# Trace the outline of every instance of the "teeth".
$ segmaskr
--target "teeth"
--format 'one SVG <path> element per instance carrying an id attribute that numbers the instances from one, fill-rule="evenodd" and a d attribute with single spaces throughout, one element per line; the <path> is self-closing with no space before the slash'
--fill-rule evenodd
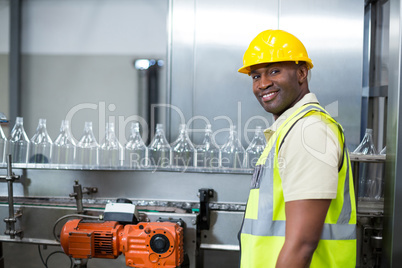
<path id="1" fill-rule="evenodd" d="M 262 96 L 265 97 L 263 98 L 268 97 L 272 95 L 276 93 L 273 92 L 271 93 L 269 93 Z"/>

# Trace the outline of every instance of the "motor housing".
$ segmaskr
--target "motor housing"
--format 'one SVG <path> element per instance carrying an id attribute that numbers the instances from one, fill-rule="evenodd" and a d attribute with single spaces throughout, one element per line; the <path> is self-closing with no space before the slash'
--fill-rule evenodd
<path id="1" fill-rule="evenodd" d="M 183 232 L 183 228 L 176 223 L 166 222 L 141 222 L 137 224 L 132 224 L 122 225 L 115 221 L 95 222 L 76 219 L 67 222 L 62 229 L 60 237 L 61 246 L 66 254 L 74 258 L 84 259 L 91 258 L 116 258 L 122 253 L 125 255 L 126 265 L 132 267 L 146 268 L 161 267 L 175 267 L 180 266 L 184 259 Z"/>

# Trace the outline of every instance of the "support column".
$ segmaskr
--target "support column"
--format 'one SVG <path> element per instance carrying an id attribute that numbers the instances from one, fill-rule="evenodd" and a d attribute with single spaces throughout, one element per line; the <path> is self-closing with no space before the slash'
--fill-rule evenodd
<path id="1" fill-rule="evenodd" d="M 402 223 L 402 125 L 402 97 L 401 93 L 402 75 L 402 39 L 401 0 L 390 0 L 390 4 L 389 55 L 389 77 L 388 100 L 387 137 L 387 151 L 385 181 L 384 226 L 383 251 L 383 263 L 382 267 L 391 267 L 393 268 L 402 267 L 402 234 L 402 230 L 400 226 Z"/>
<path id="2" fill-rule="evenodd" d="M 21 52 L 21 0 L 11 0 L 10 3 L 10 37 L 9 60 L 9 111 L 10 109 L 9 118 L 11 127 L 15 122 L 16 117 L 21 115 Z"/>

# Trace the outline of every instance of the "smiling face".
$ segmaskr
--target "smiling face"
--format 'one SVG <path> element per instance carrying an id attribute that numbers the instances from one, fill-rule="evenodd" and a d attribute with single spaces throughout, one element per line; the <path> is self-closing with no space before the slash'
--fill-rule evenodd
<path id="1" fill-rule="evenodd" d="M 285 111 L 293 106 L 305 95 L 309 92 L 307 81 L 308 67 L 303 63 L 296 64 L 295 62 L 276 62 L 278 63 L 261 64 L 253 67 L 250 73 L 253 83 L 253 92 L 264 109 L 268 112 L 273 114 L 275 120 Z"/>

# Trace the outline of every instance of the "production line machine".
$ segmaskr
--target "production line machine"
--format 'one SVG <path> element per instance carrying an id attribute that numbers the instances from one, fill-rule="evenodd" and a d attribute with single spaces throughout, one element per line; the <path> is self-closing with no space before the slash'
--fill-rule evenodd
<path id="1" fill-rule="evenodd" d="M 114 259 L 123 253 L 125 257 L 127 266 L 132 267 L 179 267 L 184 262 L 183 234 L 184 234 L 181 220 L 176 223 L 167 221 L 149 222 L 139 222 L 135 212 L 135 205 L 124 203 L 111 203 L 106 206 L 106 210 L 104 216 L 104 221 L 99 222 L 91 220 L 77 219 L 71 220 L 64 224 L 60 236 L 60 243 L 63 250 L 67 255 L 75 259 L 106 258 Z"/>
<path id="2" fill-rule="evenodd" d="M 209 173 L 168 171 L 163 169 L 153 170 L 106 170 L 56 169 L 48 166 L 22 167 L 15 164 L 0 169 L 0 215 L 7 223 L 0 225 L 0 239 L 3 250 L 3 258 L 0 267 L 121 267 L 214 267 L 203 263 L 209 261 L 220 267 L 233 267 L 238 261 L 238 243 L 237 236 L 245 209 L 251 170 L 235 173 Z M 224 252 L 225 257 L 230 255 L 230 260 L 211 259 L 204 257 L 204 252 Z M 18 258 L 21 254 L 31 257 Z M 236 189 L 231 189 L 233 184 L 237 185 Z"/>
<path id="3" fill-rule="evenodd" d="M 185 172 L 162 170 L 105 170 L 55 169 L 51 167 L 29 166 L 22 167 L 9 165 L 0 169 L 0 215 L 4 222 L 0 227 L 3 258 L 0 267 L 54 267 L 49 262 L 56 262 L 77 267 L 178 267 L 182 268 L 219 267 L 235 267 L 238 263 L 239 248 L 237 235 L 240 228 L 247 200 L 251 170 L 232 172 L 216 172 L 202 173 L 189 170 Z M 356 267 L 380 267 L 382 246 L 383 210 L 383 200 L 372 201 L 358 200 L 358 213 L 357 236 L 358 246 Z M 386 156 L 369 159 L 351 155 L 351 159 L 354 164 L 355 186 L 358 177 L 359 163 L 364 162 L 383 163 Z M 36 256 L 36 258 L 17 258 L 22 254 L 26 256 Z M 204 257 L 211 252 L 219 252 L 212 257 Z"/>

